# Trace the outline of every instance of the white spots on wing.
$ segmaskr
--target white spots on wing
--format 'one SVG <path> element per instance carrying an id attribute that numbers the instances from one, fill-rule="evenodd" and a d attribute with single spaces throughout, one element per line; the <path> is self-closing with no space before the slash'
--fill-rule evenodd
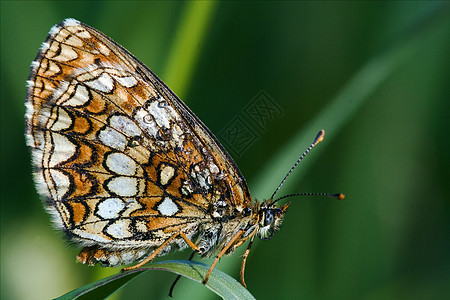
<path id="1" fill-rule="evenodd" d="M 75 69 L 73 74 L 77 79 L 78 82 L 83 82 L 89 87 L 99 92 L 110 93 L 114 91 L 114 82 L 118 83 L 126 88 L 130 88 L 135 86 L 138 84 L 138 80 L 128 72 L 124 70 L 123 66 L 116 64 L 112 65 L 109 61 L 101 61 L 101 63 L 94 63 L 81 67 Z M 103 46 L 103 51 L 110 50 L 105 45 L 98 43 Z M 105 52 L 104 55 L 108 55 Z"/>
<path id="2" fill-rule="evenodd" d="M 175 169 L 172 166 L 163 164 L 161 167 L 160 172 L 160 181 L 161 185 L 165 185 L 171 180 L 175 173 Z"/>
<path id="3" fill-rule="evenodd" d="M 61 50 L 58 56 L 54 57 L 55 60 L 62 61 L 69 61 L 74 60 L 78 58 L 78 54 L 74 49 L 72 46 L 64 45 L 66 44 L 61 44 L 60 46 Z"/>
<path id="4" fill-rule="evenodd" d="M 113 78 L 120 84 L 125 87 L 130 88 L 136 85 L 139 82 L 133 76 L 121 77 L 112 75 Z"/>
<path id="5" fill-rule="evenodd" d="M 120 115 L 115 115 L 110 118 L 110 126 L 114 128 L 128 136 L 139 136 L 143 133 L 142 132 L 135 122 L 131 119 L 126 116 Z"/>
<path id="6" fill-rule="evenodd" d="M 219 169 L 215 164 L 211 162 L 209 165 L 209 168 L 213 174 L 218 174 L 220 170 Z"/>
<path id="7" fill-rule="evenodd" d="M 129 137 L 139 136 L 143 133 L 135 122 L 126 116 L 122 115 L 113 115 L 109 120 L 109 126 L 100 131 L 98 137 L 101 142 L 106 145 L 114 149 L 124 151 Z"/>
<path id="8" fill-rule="evenodd" d="M 171 115 L 168 110 L 166 106 L 161 106 L 158 101 L 154 101 L 152 102 L 151 102 L 147 109 L 148 113 L 152 115 L 159 127 L 166 128 L 166 129 L 170 128 L 170 120 L 173 119 L 174 115 Z"/>
<path id="9" fill-rule="evenodd" d="M 51 191 L 57 194 L 56 195 L 52 195 L 54 199 L 60 200 L 66 194 L 69 189 L 70 185 L 70 181 L 68 176 L 63 173 L 59 171 L 54 169 L 50 169 L 49 171 L 51 178 L 52 182 L 54 183 L 53 187 L 55 190 Z"/>
<path id="10" fill-rule="evenodd" d="M 140 232 L 146 232 L 148 231 L 148 227 L 147 226 L 146 221 L 142 220 L 137 220 L 135 223 L 135 228 Z"/>
<path id="11" fill-rule="evenodd" d="M 153 119 L 144 108 L 138 108 L 134 115 L 134 118 L 140 127 L 151 137 L 155 139 L 157 138 L 157 135 L 159 131 L 159 129 L 157 125 Z"/>
<path id="12" fill-rule="evenodd" d="M 98 45 L 98 50 L 99 48 L 100 53 L 106 56 L 108 56 L 110 53 L 110 49 L 105 45 L 102 43 L 100 42 L 96 45 Z"/>
<path id="13" fill-rule="evenodd" d="M 49 76 L 53 76 L 57 74 L 61 73 L 62 70 L 61 69 L 60 65 L 53 61 L 49 61 L 48 63 L 48 67 L 46 71 L 45 70 L 44 75 Z"/>
<path id="14" fill-rule="evenodd" d="M 70 35 L 65 41 L 64 43 L 75 47 L 82 47 L 84 44 L 81 39 L 74 35 Z"/>
<path id="15" fill-rule="evenodd" d="M 125 208 L 125 205 L 121 199 L 117 198 L 109 198 L 99 203 L 97 207 L 97 213 L 101 218 L 106 219 L 112 219 L 117 218 L 119 217 L 119 213 Z"/>
<path id="16" fill-rule="evenodd" d="M 85 84 L 95 90 L 106 93 L 110 93 L 113 89 L 114 88 L 114 84 L 113 80 L 109 74 L 105 72 L 103 72 L 100 76 L 94 79 L 89 81 L 85 81 Z"/>
<path id="17" fill-rule="evenodd" d="M 76 68 L 74 68 L 73 73 L 74 77 L 76 77 L 78 82 L 85 82 L 91 80 L 102 73 L 104 71 L 98 68 L 100 67 L 96 64 L 90 64 Z"/>
<path id="18" fill-rule="evenodd" d="M 184 133 L 183 131 L 178 124 L 174 124 L 172 127 L 172 139 L 175 144 L 175 146 L 177 145 L 181 145 L 184 139 Z"/>
<path id="19" fill-rule="evenodd" d="M 82 38 L 86 38 L 87 39 L 91 38 L 91 37 L 90 33 L 86 30 L 83 30 L 75 33 L 78 37 Z"/>
<path id="20" fill-rule="evenodd" d="M 68 160 L 75 154 L 76 150 L 76 145 L 71 142 L 66 136 L 57 133 L 53 133 L 52 136 L 54 150 L 51 153 L 50 161 L 49 162 L 49 167 L 54 167 L 58 164 Z"/>
<path id="21" fill-rule="evenodd" d="M 65 227 L 67 228 L 67 225 L 70 224 L 72 220 L 72 216 L 71 212 L 68 207 L 70 205 L 65 203 L 61 201 L 56 201 L 54 204 L 54 206 L 57 210 L 59 213 L 60 222 L 66 225 Z"/>
<path id="22" fill-rule="evenodd" d="M 139 210 L 143 208 L 142 204 L 135 199 L 133 198 L 128 198 L 125 200 L 125 204 L 126 208 L 122 214 L 123 215 L 128 215 L 137 210 Z"/>
<path id="23" fill-rule="evenodd" d="M 181 187 L 181 193 L 186 196 L 187 196 L 191 195 L 194 191 L 192 185 L 190 181 L 184 181 Z"/>
<path id="24" fill-rule="evenodd" d="M 115 177 L 110 180 L 107 185 L 108 189 L 113 193 L 119 196 L 125 197 L 134 196 L 137 194 L 138 190 L 137 183 L 138 183 L 136 178 L 121 176 L 117 177 Z"/>
<path id="25" fill-rule="evenodd" d="M 132 232 L 130 232 L 130 225 L 131 221 L 128 219 L 120 219 L 108 226 L 107 227 L 106 232 L 111 236 L 114 238 L 128 238 L 133 236 Z"/>
<path id="26" fill-rule="evenodd" d="M 132 159 L 126 155 L 121 153 L 112 153 L 108 155 L 106 160 L 106 164 L 109 170 L 117 174 L 124 175 L 135 175 L 137 166 L 136 162 Z"/>
<path id="27" fill-rule="evenodd" d="M 86 87 L 82 85 L 77 85 L 74 93 L 73 93 L 71 98 L 63 103 L 63 105 L 77 107 L 85 105 L 89 100 L 89 93 Z"/>
<path id="28" fill-rule="evenodd" d="M 72 125 L 72 120 L 66 110 L 60 107 L 58 107 L 57 110 L 58 111 L 56 114 L 57 118 L 55 123 L 51 126 L 51 129 L 54 131 L 59 131 L 67 129 Z"/>
<path id="29" fill-rule="evenodd" d="M 69 87 L 70 83 L 67 81 L 62 80 L 59 84 L 59 85 L 54 91 L 52 95 L 52 99 L 56 101 L 58 99 L 66 93 Z"/>
<path id="30" fill-rule="evenodd" d="M 157 206 L 157 209 L 162 215 L 167 216 L 172 216 L 178 212 L 178 208 L 176 204 L 173 201 L 173 200 L 168 197 L 165 197 L 163 201 Z"/>
<path id="31" fill-rule="evenodd" d="M 182 144 L 185 138 L 184 133 L 179 123 L 179 114 L 168 104 L 167 100 L 160 98 L 161 101 L 149 101 L 145 108 L 139 107 L 134 114 L 134 118 L 138 124 L 146 134 L 148 136 L 155 140 L 158 147 L 165 147 L 169 146 L 175 148 L 178 146 L 182 147 Z"/>
<path id="32" fill-rule="evenodd" d="M 43 127 L 47 129 L 49 120 L 52 120 L 50 124 L 53 123 L 53 119 L 55 118 L 52 113 L 52 110 L 50 106 L 42 106 L 40 111 L 40 115 L 38 117 L 38 125 Z M 38 139 L 40 141 L 44 141 L 44 136 L 45 132 L 40 132 L 38 131 L 35 135 L 35 139 L 38 135 L 39 136 Z"/>
<path id="33" fill-rule="evenodd" d="M 170 106 L 166 105 L 161 105 L 162 102 L 154 101 L 148 105 L 146 109 L 140 108 L 135 112 L 135 118 L 139 125 L 144 129 L 146 133 L 154 139 L 160 139 L 159 134 L 160 128 L 166 131 L 171 130 L 171 120 L 174 124 L 178 116 L 175 112 Z M 177 136 L 182 135 L 181 129 L 176 129 Z M 173 137 L 165 137 L 169 139 Z M 164 103 L 167 103 L 164 99 Z"/>
<path id="34" fill-rule="evenodd" d="M 228 206 L 226 202 L 222 200 L 220 200 L 213 203 L 213 208 L 212 213 L 213 217 L 218 218 L 222 218 L 225 214 L 227 210 L 227 206 Z"/>
<path id="35" fill-rule="evenodd" d="M 206 190 L 210 189 L 212 184 L 212 180 L 209 169 L 205 168 L 201 168 L 197 165 L 196 165 L 192 168 L 191 172 L 191 176 L 196 182 L 199 187 L 205 190 Z"/>
<path id="36" fill-rule="evenodd" d="M 80 238 L 86 240 L 95 241 L 101 243 L 111 243 L 110 239 L 107 238 L 101 235 L 102 230 L 104 225 L 100 222 L 96 222 L 91 224 L 82 226 L 78 228 L 73 229 L 73 233 L 79 237 Z"/>
<path id="37" fill-rule="evenodd" d="M 209 175 L 208 177 L 203 174 L 202 174 L 197 177 L 198 181 L 199 184 L 201 188 L 208 189 L 210 188 L 210 182 L 209 184 L 210 179 Z"/>
<path id="38" fill-rule="evenodd" d="M 121 133 L 114 129 L 110 127 L 106 127 L 105 129 L 101 130 L 98 136 L 99 140 L 104 144 L 114 149 L 124 151 L 126 146 L 127 142 L 127 141 L 126 137 Z"/>

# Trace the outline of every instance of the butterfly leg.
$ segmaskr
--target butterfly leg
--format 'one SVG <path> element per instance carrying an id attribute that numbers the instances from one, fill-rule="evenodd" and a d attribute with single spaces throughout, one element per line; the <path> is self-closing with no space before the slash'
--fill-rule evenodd
<path id="1" fill-rule="evenodd" d="M 199 248 L 182 232 L 180 231 L 179 233 L 189 246 L 194 250 L 198 252 L 201 252 Z"/>
<path id="2" fill-rule="evenodd" d="M 180 235 L 192 249 L 198 252 L 200 251 L 198 247 L 181 231 L 179 231 L 166 240 L 163 244 L 153 251 L 153 253 L 141 262 L 133 266 L 121 269 L 123 270 L 121 271 L 127 271 L 136 269 L 142 266 L 155 258 L 158 254 L 162 250 L 176 238 Z"/>
<path id="3" fill-rule="evenodd" d="M 255 234 L 252 235 L 254 236 L 252 236 L 248 246 L 243 255 L 243 261 L 242 261 L 240 274 L 241 284 L 245 287 L 247 287 L 245 281 L 244 276 L 246 261 L 251 249 L 255 236 Z M 256 234 L 256 231 L 255 232 Z"/>
<path id="4" fill-rule="evenodd" d="M 228 243 L 220 252 L 215 259 L 213 263 L 207 273 L 203 282 L 203 284 L 206 284 L 207 283 L 212 272 L 215 266 L 218 262 L 219 260 L 234 243 L 241 237 L 244 232 L 243 230 L 239 230 Z"/>

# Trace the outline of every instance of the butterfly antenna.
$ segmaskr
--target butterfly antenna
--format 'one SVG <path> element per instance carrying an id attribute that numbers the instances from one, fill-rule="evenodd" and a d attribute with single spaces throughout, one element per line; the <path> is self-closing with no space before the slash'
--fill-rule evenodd
<path id="1" fill-rule="evenodd" d="M 341 200 L 345 199 L 345 195 L 341 193 L 294 193 L 296 194 L 291 194 L 283 196 L 273 201 L 272 204 L 276 203 L 278 201 L 289 197 L 300 196 L 324 196 L 336 199 Z"/>
<path id="2" fill-rule="evenodd" d="M 276 194 L 284 183 L 288 177 L 304 157 L 319 143 L 324 139 L 325 132 L 324 130 L 320 130 L 313 142 L 299 158 L 292 167 L 281 182 L 277 188 L 272 195 L 270 199 L 273 199 Z M 281 199 L 277 199 L 277 201 L 279 200 Z M 273 204 L 275 201 L 271 203 Z"/>

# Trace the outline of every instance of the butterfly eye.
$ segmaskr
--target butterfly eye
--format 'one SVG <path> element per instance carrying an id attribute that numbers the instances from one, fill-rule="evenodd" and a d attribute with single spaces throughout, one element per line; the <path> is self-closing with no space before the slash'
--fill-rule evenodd
<path id="1" fill-rule="evenodd" d="M 266 226 L 272 224 L 274 220 L 274 213 L 272 209 L 269 209 L 265 211 L 264 216 L 264 226 Z"/>
<path id="2" fill-rule="evenodd" d="M 274 210 L 271 208 L 267 209 L 265 209 L 261 211 L 262 214 L 259 228 L 257 234 L 259 238 L 263 240 L 267 240 L 271 238 L 273 235 L 275 231 L 274 225 L 275 219 Z"/>

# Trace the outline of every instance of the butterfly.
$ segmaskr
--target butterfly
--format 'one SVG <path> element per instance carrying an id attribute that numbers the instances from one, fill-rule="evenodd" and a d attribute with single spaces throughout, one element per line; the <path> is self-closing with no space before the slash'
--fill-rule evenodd
<path id="1" fill-rule="evenodd" d="M 36 187 L 55 225 L 63 231 L 68 239 L 83 247 L 76 260 L 89 265 L 117 266 L 138 263 L 123 270 L 135 269 L 159 256 L 190 247 L 203 257 L 216 257 L 204 279 L 205 284 L 222 255 L 233 253 L 237 247 L 250 240 L 241 268 L 241 282 L 245 286 L 244 275 L 245 263 L 255 236 L 265 240 L 270 239 L 279 228 L 289 204 L 279 206 L 273 198 L 284 180 L 269 200 L 260 203 L 252 198 L 244 178 L 232 158 L 209 130 L 181 100 L 147 67 L 124 48 L 99 31 L 74 19 L 68 19 L 52 27 L 36 58 L 31 65 L 31 73 L 27 82 L 26 113 L 26 139 L 31 151 Z M 324 137 L 321 131 L 302 157 Z M 342 193 L 334 196 L 342 199 Z"/>

